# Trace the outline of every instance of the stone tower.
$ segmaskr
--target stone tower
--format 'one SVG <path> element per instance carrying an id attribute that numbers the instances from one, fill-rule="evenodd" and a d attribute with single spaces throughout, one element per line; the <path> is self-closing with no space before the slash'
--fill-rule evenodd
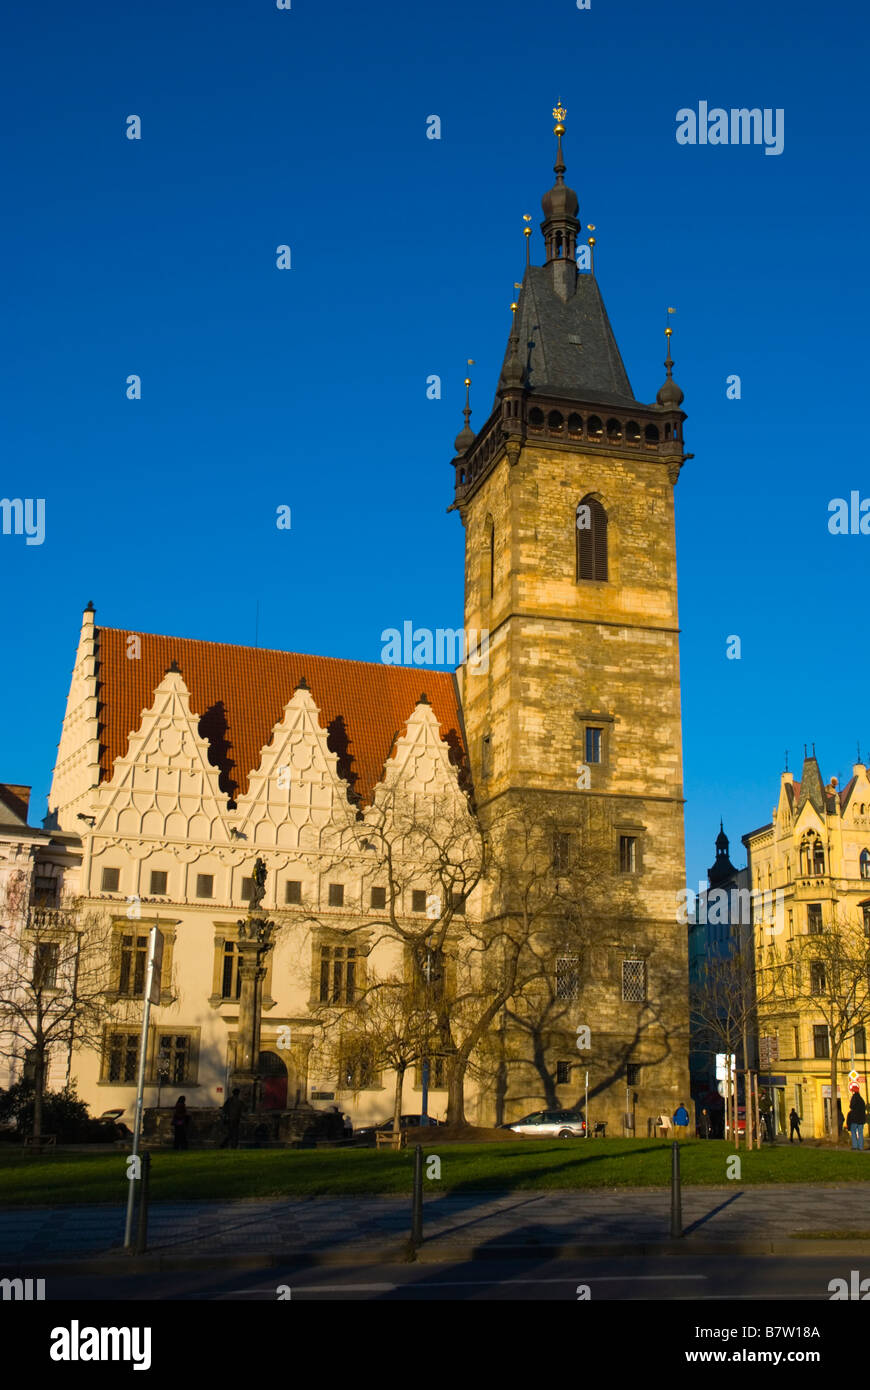
<path id="1" fill-rule="evenodd" d="M 569 1032 L 551 1044 L 571 1065 L 571 1081 L 559 1099 L 576 1100 L 579 1069 L 590 1069 L 590 1113 L 621 1133 L 626 1107 L 645 1136 L 648 1118 L 688 1100 L 687 947 L 685 927 L 677 922 L 677 894 L 685 884 L 674 490 L 684 460 L 682 392 L 673 380 L 668 329 L 667 377 L 653 405 L 636 401 L 593 273 L 576 264 L 591 261 L 591 247 L 578 247 L 578 197 L 564 182 L 564 109 L 556 107 L 556 184 L 543 196 L 545 264 L 526 267 L 492 411 L 476 437 L 467 423 L 455 442 L 455 503 L 465 527 L 465 627 L 489 633 L 488 661 L 461 667 L 459 677 L 476 803 L 484 821 L 494 807 L 524 800 L 558 823 L 583 855 L 594 841 L 613 889 L 602 894 L 600 928 L 580 968 L 576 1023 L 592 1028 L 591 1048 L 579 1056 Z"/>

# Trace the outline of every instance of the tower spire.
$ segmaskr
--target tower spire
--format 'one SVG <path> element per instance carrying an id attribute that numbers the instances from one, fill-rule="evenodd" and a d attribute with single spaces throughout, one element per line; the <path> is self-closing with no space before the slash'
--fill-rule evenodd
<path id="1" fill-rule="evenodd" d="M 542 204 L 545 219 L 542 225 L 546 251 L 546 264 L 550 269 L 553 287 L 561 299 L 566 300 L 575 292 L 577 278 L 576 255 L 576 243 L 580 225 L 577 215 L 579 205 L 576 193 L 564 183 L 565 165 L 562 145 L 567 111 L 560 103 L 552 110 L 555 121 L 554 132 L 557 137 L 557 150 L 554 171 L 557 182 L 543 197 Z"/>
<path id="2" fill-rule="evenodd" d="M 466 376 L 464 383 L 466 391 L 465 407 L 463 411 L 464 421 L 464 427 L 456 437 L 455 446 L 457 457 L 465 454 L 474 442 L 475 434 L 470 428 L 469 420 L 472 412 L 470 405 L 470 392 L 471 380 L 470 376 Z M 474 365 L 473 360 L 468 359 L 467 366 Z"/>
<path id="3" fill-rule="evenodd" d="M 659 405 L 676 408 L 682 404 L 684 397 L 682 390 L 673 379 L 672 374 L 674 364 L 671 354 L 671 338 L 673 331 L 668 322 L 665 330 L 667 353 L 664 364 L 666 369 L 666 379 L 657 394 L 657 401 Z M 672 308 L 668 308 L 667 314 L 675 312 Z"/>

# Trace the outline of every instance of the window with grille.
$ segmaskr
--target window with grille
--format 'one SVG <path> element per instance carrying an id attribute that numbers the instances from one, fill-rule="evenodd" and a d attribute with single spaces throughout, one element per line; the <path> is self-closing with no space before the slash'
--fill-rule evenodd
<path id="1" fill-rule="evenodd" d="M 35 989 L 56 988 L 59 953 L 59 947 L 57 943 L 51 942 L 38 942 L 35 949 L 33 982 Z"/>
<path id="2" fill-rule="evenodd" d="M 573 1001 L 579 997 L 579 986 L 580 964 L 577 955 L 559 957 L 556 966 L 556 998 L 561 1001 Z"/>
<path id="3" fill-rule="evenodd" d="M 810 990 L 813 995 L 823 995 L 826 990 L 826 973 L 824 963 L 818 960 L 810 962 Z"/>
<path id="4" fill-rule="evenodd" d="M 640 1077 L 641 1069 L 640 1064 L 632 1063 L 627 1063 L 626 1068 L 626 1084 L 630 1087 L 634 1087 L 640 1085 Z"/>
<path id="5" fill-rule="evenodd" d="M 429 1067 L 428 1084 L 429 1090 L 447 1089 L 447 1059 L 442 1055 L 433 1055 L 428 1058 Z M 422 1063 L 418 1067 L 418 1085 L 422 1087 Z"/>
<path id="6" fill-rule="evenodd" d="M 167 871 L 157 871 L 155 870 L 150 872 L 150 894 L 156 896 L 167 895 L 167 890 L 168 876 Z"/>
<path id="7" fill-rule="evenodd" d="M 589 726 L 585 731 L 585 760 L 587 764 L 597 764 L 601 762 L 602 739 L 602 728 Z"/>
<path id="8" fill-rule="evenodd" d="M 344 904 L 344 885 L 340 884 L 330 883 L 328 890 L 328 904 L 332 907 L 342 907 Z"/>
<path id="9" fill-rule="evenodd" d="M 126 934 L 121 937 L 120 964 L 118 991 L 119 995 L 137 997 L 144 993 L 145 974 L 147 958 L 147 935 Z"/>
<path id="10" fill-rule="evenodd" d="M 443 951 L 427 948 L 420 943 L 417 948 L 421 969 L 425 999 L 428 1005 L 439 1003 L 443 1000 L 446 986 L 446 963 Z"/>
<path id="11" fill-rule="evenodd" d="M 287 880 L 285 884 L 285 902 L 288 904 L 301 904 L 301 889 L 302 885 L 300 881 Z"/>
<path id="12" fill-rule="evenodd" d="M 646 998 L 646 961 L 637 959 L 627 959 L 622 962 L 622 1000 L 628 1002 L 643 1002 Z"/>
<path id="13" fill-rule="evenodd" d="M 234 1000 L 240 998 L 241 986 L 241 981 L 239 969 L 239 954 L 236 943 L 232 941 L 226 941 L 224 945 L 222 969 L 221 998 L 225 1000 Z"/>
<path id="14" fill-rule="evenodd" d="M 607 581 L 608 575 L 607 514 L 601 502 L 593 496 L 587 495 L 578 506 L 575 521 L 576 549 L 576 577 L 578 581 L 586 580 Z"/>
<path id="15" fill-rule="evenodd" d="M 107 1081 L 119 1082 L 127 1084 L 135 1082 L 137 1078 L 137 1070 L 139 1037 L 137 1033 L 115 1033 L 110 1036 L 108 1047 Z"/>
<path id="16" fill-rule="evenodd" d="M 567 1061 L 557 1061 L 556 1068 L 556 1085 L 565 1085 L 570 1083 L 571 1063 Z"/>
<path id="17" fill-rule="evenodd" d="M 120 869 L 115 867 L 103 867 L 101 874 L 101 891 L 108 892 L 115 892 L 119 891 Z"/>
<path id="18" fill-rule="evenodd" d="M 412 890 L 412 912 L 426 912 L 426 901 L 427 895 L 425 890 Z"/>
<path id="19" fill-rule="evenodd" d="M 573 837 L 570 832 L 558 832 L 554 835 L 553 852 L 553 862 L 554 872 L 558 875 L 568 874 L 572 867 L 572 861 Z"/>
<path id="20" fill-rule="evenodd" d="M 345 1049 L 341 1066 L 340 1083 L 343 1088 L 355 1091 L 371 1088 L 376 1084 L 376 1073 L 370 1049 L 363 1044 L 348 1044 Z"/>
<path id="21" fill-rule="evenodd" d="M 814 1055 L 815 1059 L 826 1059 L 830 1057 L 829 1031 L 827 1024 L 818 1024 L 813 1026 L 813 1033 Z"/>
<path id="22" fill-rule="evenodd" d="M 619 838 L 619 852 L 620 872 L 625 873 L 637 873 L 637 837 L 624 835 Z"/>
<path id="23" fill-rule="evenodd" d="M 384 910 L 386 907 L 386 888 L 383 886 L 373 886 L 371 889 L 371 908 L 375 910 Z"/>
<path id="24" fill-rule="evenodd" d="M 198 874 L 196 878 L 196 895 L 198 898 L 209 899 L 213 897 L 213 892 L 214 880 L 213 875 L 205 874 Z"/>
<path id="25" fill-rule="evenodd" d="M 809 934 L 820 934 L 822 931 L 822 905 L 819 903 L 811 903 L 807 905 L 807 925 Z"/>
<path id="26" fill-rule="evenodd" d="M 333 946 L 322 946 L 320 950 L 320 973 L 319 998 L 321 1003 L 338 1004 L 354 1004 L 356 995 L 356 983 L 357 951 L 355 947 Z"/>
<path id="27" fill-rule="evenodd" d="M 160 1034 L 158 1042 L 157 1069 L 162 1075 L 164 1084 L 179 1085 L 188 1083 L 192 1078 L 190 1074 L 190 1039 L 189 1035 Z"/>

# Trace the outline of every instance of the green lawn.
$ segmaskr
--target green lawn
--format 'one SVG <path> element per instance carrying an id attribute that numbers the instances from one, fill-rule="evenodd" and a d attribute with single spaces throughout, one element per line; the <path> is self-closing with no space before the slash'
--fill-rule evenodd
<path id="1" fill-rule="evenodd" d="M 413 1151 L 348 1150 L 155 1151 L 152 1157 L 151 1200 L 199 1200 L 411 1193 Z M 441 1182 L 426 1184 L 428 1192 L 551 1190 L 599 1187 L 664 1187 L 670 1182 L 671 1144 L 665 1140 L 592 1140 L 426 1145 L 423 1152 L 441 1156 Z M 0 1151 L 0 1207 L 118 1202 L 126 1195 L 126 1154 L 76 1153 L 38 1157 L 8 1150 Z M 740 1152 L 742 1184 L 810 1182 L 833 1183 L 870 1180 L 870 1153 L 792 1146 Z M 685 1184 L 727 1184 L 726 1162 L 735 1150 L 723 1141 L 689 1141 L 681 1145 L 681 1170 Z"/>

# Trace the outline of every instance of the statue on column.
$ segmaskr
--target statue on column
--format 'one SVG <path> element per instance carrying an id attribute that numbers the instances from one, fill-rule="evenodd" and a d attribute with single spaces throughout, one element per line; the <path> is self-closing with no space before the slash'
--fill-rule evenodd
<path id="1" fill-rule="evenodd" d="M 266 959 L 273 946 L 274 923 L 267 920 L 260 909 L 264 897 L 267 873 L 264 860 L 257 858 L 252 875 L 252 890 L 247 917 L 238 921 L 238 936 L 237 947 L 240 984 L 238 1029 L 235 1065 L 230 1084 L 232 1088 L 239 1087 L 243 1104 L 250 1113 L 256 1113 L 261 1107 L 259 1065 L 263 981 L 266 973 Z"/>

